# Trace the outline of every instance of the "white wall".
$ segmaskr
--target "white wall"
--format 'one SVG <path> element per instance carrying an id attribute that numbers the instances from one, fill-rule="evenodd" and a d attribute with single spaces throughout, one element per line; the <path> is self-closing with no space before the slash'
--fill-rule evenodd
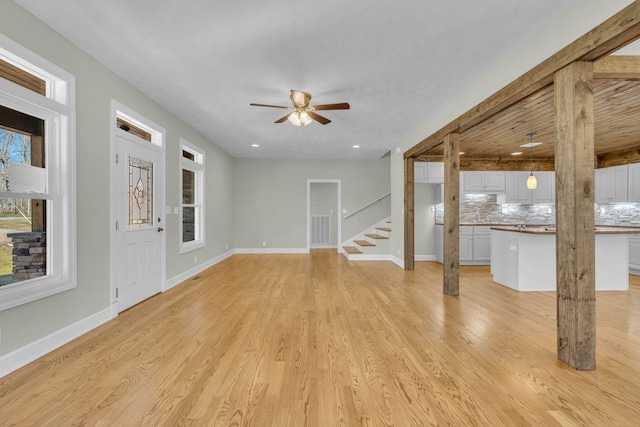
<path id="1" fill-rule="evenodd" d="M 439 185 L 429 184 L 416 184 L 414 190 L 414 251 L 416 257 L 435 256 L 435 192 Z"/>
<path id="2" fill-rule="evenodd" d="M 213 144 L 55 32 L 11 1 L 1 1 L 0 6 L 0 28 L 3 34 L 74 75 L 77 82 L 77 187 L 78 285 L 75 289 L 0 312 L 0 327 L 2 331 L 0 357 L 35 344 L 42 343 L 44 339 L 63 331 L 76 331 L 85 319 L 109 313 L 111 284 L 110 257 L 110 189 L 111 99 L 116 100 L 166 129 L 166 205 L 178 206 L 179 138 L 182 137 L 205 150 L 207 167 L 206 175 L 207 219 L 206 247 L 182 256 L 178 252 L 179 233 L 178 215 L 171 214 L 166 217 L 166 278 L 170 279 L 185 272 L 194 266 L 192 254 L 197 253 L 201 263 L 223 254 L 227 242 L 234 247 L 233 183 L 234 160 Z"/>
<path id="3" fill-rule="evenodd" d="M 392 253 L 404 260 L 404 217 L 403 213 L 404 199 L 404 170 L 403 153 L 453 120 L 534 67 L 634 1 L 628 0 L 579 0 L 570 6 L 556 19 L 550 22 L 515 51 L 511 52 L 489 72 L 463 88 L 458 96 L 453 99 L 442 100 L 443 107 L 436 116 L 425 118 L 425 121 L 397 140 L 397 152 L 393 150 L 391 158 L 392 220 L 394 227 L 394 232 L 391 237 Z"/>
<path id="4" fill-rule="evenodd" d="M 236 217 L 236 247 L 246 249 L 259 248 L 268 250 L 281 249 L 307 249 L 307 179 L 340 179 L 342 191 L 342 208 L 350 212 L 389 192 L 389 156 L 377 160 L 303 160 L 281 159 L 236 159 L 235 177 L 236 187 L 235 213 Z M 340 243 L 389 215 L 390 205 L 388 199 L 369 210 L 343 221 Z M 262 246 L 263 241 L 267 241 L 266 248 Z"/>

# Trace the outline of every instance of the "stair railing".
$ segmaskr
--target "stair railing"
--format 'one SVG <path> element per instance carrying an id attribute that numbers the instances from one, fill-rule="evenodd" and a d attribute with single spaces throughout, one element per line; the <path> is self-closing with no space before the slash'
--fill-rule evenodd
<path id="1" fill-rule="evenodd" d="M 389 192 L 368 203 L 348 214 L 343 217 L 343 219 L 346 219 L 350 217 L 372 205 L 382 200 L 391 195 L 391 192 Z"/>

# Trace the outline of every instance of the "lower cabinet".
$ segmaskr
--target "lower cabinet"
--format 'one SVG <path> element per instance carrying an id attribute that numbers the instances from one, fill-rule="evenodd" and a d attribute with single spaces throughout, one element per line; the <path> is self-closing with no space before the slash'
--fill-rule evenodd
<path id="1" fill-rule="evenodd" d="M 461 265 L 486 265 L 490 264 L 490 231 L 491 226 L 461 226 L 459 232 L 459 260 Z M 436 225 L 435 230 L 436 256 L 436 261 L 442 263 L 443 261 L 443 242 L 444 234 L 443 225 Z"/>
<path id="2" fill-rule="evenodd" d="M 479 262 L 484 261 L 488 264 L 491 258 L 490 250 L 491 232 L 490 227 L 484 226 L 474 226 L 473 249 L 473 260 Z"/>
<path id="3" fill-rule="evenodd" d="M 629 269 L 636 270 L 640 271 L 640 236 L 630 235 L 628 239 L 629 253 Z"/>
<path id="4" fill-rule="evenodd" d="M 461 226 L 459 229 L 459 261 L 473 261 L 474 254 L 473 253 L 473 229 L 476 227 L 470 226 Z"/>

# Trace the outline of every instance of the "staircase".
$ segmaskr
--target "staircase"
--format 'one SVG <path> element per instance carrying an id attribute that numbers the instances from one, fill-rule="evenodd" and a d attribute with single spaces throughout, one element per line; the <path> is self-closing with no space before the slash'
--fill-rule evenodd
<path id="1" fill-rule="evenodd" d="M 387 259 L 390 253 L 389 240 L 389 234 L 392 230 L 390 227 L 390 220 L 386 219 L 362 234 L 346 242 L 342 247 L 344 256 L 349 260 L 366 260 Z"/>

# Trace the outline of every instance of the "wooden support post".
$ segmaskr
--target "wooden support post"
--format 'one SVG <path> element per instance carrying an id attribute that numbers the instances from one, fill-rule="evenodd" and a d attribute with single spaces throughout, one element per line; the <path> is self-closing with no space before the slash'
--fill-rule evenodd
<path id="1" fill-rule="evenodd" d="M 459 140 L 460 135 L 456 133 L 445 135 L 444 142 L 444 237 L 443 260 L 444 264 L 443 269 L 443 292 L 448 295 L 456 296 L 459 295 L 459 225 L 460 185 L 459 178 Z"/>
<path id="2" fill-rule="evenodd" d="M 32 199 L 31 204 L 32 231 L 38 231 L 45 232 L 47 231 L 46 226 L 47 222 L 46 215 L 46 203 L 44 200 Z M 31 135 L 31 166 L 45 167 L 45 153 L 43 137 L 36 135 Z"/>
<path id="3" fill-rule="evenodd" d="M 405 171 L 404 176 L 405 180 L 404 209 L 404 266 L 405 270 L 414 270 L 415 247 L 414 244 L 414 158 L 410 157 L 405 159 L 404 164 Z"/>
<path id="4" fill-rule="evenodd" d="M 556 141 L 555 153 L 556 171 L 556 226 L 557 336 L 557 350 L 559 359 L 580 370 L 595 369 L 596 361 L 595 266 L 594 197 L 594 148 L 593 79 L 593 63 L 581 61 L 573 63 L 556 72 L 554 77 Z"/>

